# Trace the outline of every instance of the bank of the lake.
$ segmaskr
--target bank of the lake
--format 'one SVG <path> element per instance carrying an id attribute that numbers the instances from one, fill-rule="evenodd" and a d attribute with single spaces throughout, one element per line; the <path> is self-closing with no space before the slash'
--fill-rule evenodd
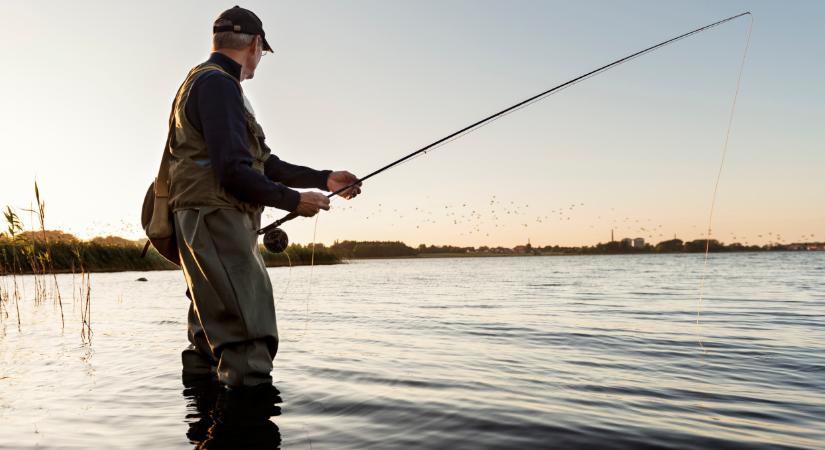
<path id="1" fill-rule="evenodd" d="M 103 272 L 143 271 L 179 269 L 176 265 L 171 263 L 164 258 L 152 247 L 142 256 L 143 242 L 110 237 L 84 241 L 74 239 L 52 242 L 34 239 L 13 241 L 0 239 L 0 275 L 13 273 L 22 274 L 42 273 Z M 313 264 L 322 265 L 341 263 L 341 258 L 319 245 L 313 250 L 311 245 L 292 244 L 284 253 L 276 254 L 268 251 L 261 246 L 261 252 L 267 267 L 297 266 Z"/>
<path id="2" fill-rule="evenodd" d="M 703 253 L 706 248 L 713 253 L 781 252 L 790 251 L 824 250 L 825 244 L 819 243 L 755 246 L 747 246 L 734 243 L 726 245 L 714 240 L 708 244 L 705 240 L 683 241 L 676 239 L 653 245 L 648 244 L 638 248 L 619 241 L 578 247 L 521 245 L 513 247 L 462 247 L 450 245 L 421 245 L 412 247 L 400 241 L 337 241 L 331 246 L 320 244 L 291 244 L 284 253 L 273 253 L 260 246 L 261 254 L 268 267 L 336 264 L 349 260 L 373 259 L 438 258 L 462 258 L 599 255 L 627 254 L 634 255 L 689 253 Z M 39 232 L 25 232 L 13 240 L 0 235 L 0 274 L 11 274 L 91 272 L 106 272 L 172 270 L 179 268 L 163 258 L 151 246 L 145 256 L 141 257 L 144 241 L 135 241 L 113 236 L 83 240 L 59 231 L 46 231 L 45 236 Z"/>
<path id="3" fill-rule="evenodd" d="M 526 256 L 636 255 L 694 253 L 743 253 L 766 252 L 805 251 L 825 250 L 825 243 L 817 242 L 782 244 L 772 244 L 760 246 L 735 243 L 725 244 L 713 239 L 709 240 L 700 239 L 691 241 L 684 241 L 676 239 L 661 242 L 655 245 L 634 243 L 626 239 L 621 241 L 614 241 L 587 246 L 562 246 L 556 245 L 534 246 L 529 243 L 510 248 L 501 246 L 493 247 L 483 246 L 479 247 L 447 245 L 428 245 L 422 244 L 417 247 L 412 247 L 400 241 L 337 241 L 328 248 L 338 256 L 345 259 L 419 258 L 507 257 Z"/>

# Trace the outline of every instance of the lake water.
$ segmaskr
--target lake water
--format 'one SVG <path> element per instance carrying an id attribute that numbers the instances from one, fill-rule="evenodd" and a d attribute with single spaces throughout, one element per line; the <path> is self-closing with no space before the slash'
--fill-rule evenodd
<path id="1" fill-rule="evenodd" d="M 711 255 L 700 322 L 696 324 L 702 255 L 659 255 L 375 260 L 328 266 L 269 269 L 275 287 L 281 342 L 273 376 L 281 398 L 233 398 L 207 384 L 184 387 L 180 375 L 180 352 L 185 346 L 186 297 L 180 272 L 92 274 L 92 343 L 82 344 L 79 305 L 72 305 L 72 275 L 60 275 L 67 324 L 62 332 L 59 313 L 50 301 L 35 307 L 30 299 L 21 304 L 22 325 L 18 330 L 13 304 L 0 329 L 0 448 L 194 448 L 243 448 L 384 449 L 575 448 L 628 449 L 651 448 L 825 448 L 825 252 Z M 27 294 L 32 295 L 31 277 L 25 278 Z"/>

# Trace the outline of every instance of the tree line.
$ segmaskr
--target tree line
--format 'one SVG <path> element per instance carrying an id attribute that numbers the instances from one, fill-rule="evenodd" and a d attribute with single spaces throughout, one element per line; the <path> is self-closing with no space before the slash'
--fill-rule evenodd
<path id="1" fill-rule="evenodd" d="M 587 246 L 561 246 L 557 245 L 535 246 L 529 244 L 510 247 L 435 245 L 422 244 L 414 248 L 400 241 L 357 241 L 351 240 L 337 241 L 329 247 L 330 251 L 342 259 L 405 257 L 446 255 L 560 255 L 638 254 L 653 253 L 704 253 L 706 249 L 710 252 L 744 252 L 797 250 L 798 244 L 757 246 L 738 243 L 726 244 L 714 239 L 709 240 L 701 239 L 686 241 L 679 239 L 673 239 L 660 242 L 654 245 L 649 244 L 639 247 L 635 247 L 627 241 L 615 241 Z"/>

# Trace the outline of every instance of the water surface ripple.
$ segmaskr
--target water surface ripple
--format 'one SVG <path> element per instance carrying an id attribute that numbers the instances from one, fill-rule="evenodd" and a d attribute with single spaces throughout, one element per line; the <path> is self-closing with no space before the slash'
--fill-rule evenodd
<path id="1" fill-rule="evenodd" d="M 92 346 L 81 344 L 78 304 L 72 305 L 72 275 L 60 275 L 67 319 L 63 332 L 55 305 L 22 302 L 20 331 L 12 308 L 0 327 L 0 448 L 230 448 L 392 449 L 396 448 L 471 449 L 495 448 L 708 449 L 768 448 L 775 449 L 825 448 L 825 252 L 711 255 L 699 325 L 696 321 L 701 255 L 662 255 L 374 260 L 314 268 L 310 287 L 308 267 L 271 269 L 282 341 L 274 373 L 276 391 L 248 398 L 232 397 L 208 384 L 183 386 L 178 353 L 185 347 L 186 300 L 180 272 L 92 274 Z M 28 299 L 33 289 L 31 277 L 24 278 Z"/>

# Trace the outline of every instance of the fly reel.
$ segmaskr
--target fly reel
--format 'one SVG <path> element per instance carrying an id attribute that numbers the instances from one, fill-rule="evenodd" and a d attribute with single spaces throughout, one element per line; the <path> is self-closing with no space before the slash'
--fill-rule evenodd
<path id="1" fill-rule="evenodd" d="M 264 245 L 267 250 L 274 253 L 281 253 L 288 247 L 289 241 L 287 233 L 279 228 L 272 228 L 264 233 L 263 242 Z"/>

